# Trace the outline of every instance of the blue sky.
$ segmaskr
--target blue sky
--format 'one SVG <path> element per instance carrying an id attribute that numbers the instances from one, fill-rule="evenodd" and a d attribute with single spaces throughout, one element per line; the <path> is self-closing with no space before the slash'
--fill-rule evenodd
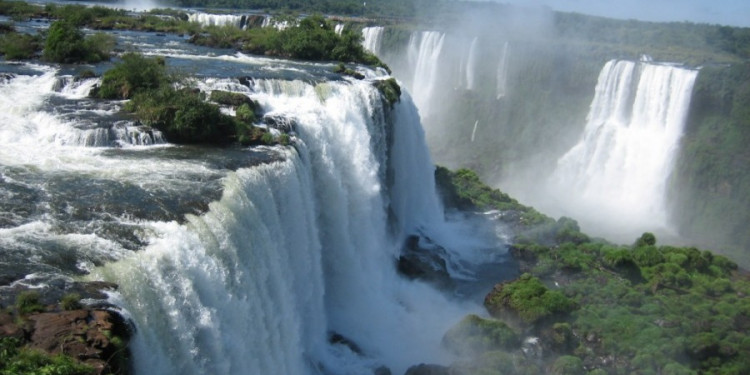
<path id="1" fill-rule="evenodd" d="M 501 2 L 531 6 L 545 5 L 555 10 L 576 12 L 601 16 L 625 19 L 635 19 L 649 21 L 686 21 L 746 27 L 750 27 L 750 0 L 498 0 Z"/>

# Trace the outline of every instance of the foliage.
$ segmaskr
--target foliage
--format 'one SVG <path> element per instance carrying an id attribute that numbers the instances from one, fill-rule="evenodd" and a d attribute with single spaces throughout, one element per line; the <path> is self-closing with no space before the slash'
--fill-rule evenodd
<path id="1" fill-rule="evenodd" d="M 42 49 L 42 44 L 39 36 L 22 33 L 11 32 L 0 36 L 0 53 L 3 54 L 6 60 L 21 60 L 30 59 L 36 56 Z"/>
<path id="2" fill-rule="evenodd" d="M 73 358 L 62 355 L 56 355 L 52 356 L 37 350 L 22 348 L 19 340 L 9 337 L 0 338 L 0 375 L 16 375 L 20 374 L 31 375 L 90 375 L 95 373 L 95 370 L 89 366 L 76 362 Z"/>
<path id="3" fill-rule="evenodd" d="M 132 100 L 127 104 L 126 108 L 134 113 L 144 124 L 155 127 L 164 133 L 171 142 L 180 143 L 200 143 L 215 144 L 230 143 L 235 132 L 235 124 L 232 118 L 221 113 L 218 106 L 204 101 L 200 94 L 188 89 L 177 90 L 167 84 L 156 89 L 138 92 L 134 95 Z"/>
<path id="4" fill-rule="evenodd" d="M 518 335 L 509 327 L 504 322 L 492 319 L 485 319 L 473 314 L 467 316 L 447 332 L 443 338 L 443 345 L 459 355 L 483 352 L 495 349 L 514 350 L 520 343 Z"/>
<path id="5" fill-rule="evenodd" d="M 63 296 L 60 302 L 60 306 L 61 306 L 63 310 L 76 310 L 82 308 L 81 300 L 81 296 L 76 293 L 70 293 L 72 294 L 67 294 Z"/>
<path id="6" fill-rule="evenodd" d="M 574 234 L 577 230 L 576 222 L 562 219 L 552 225 L 549 221 L 528 229 L 527 233 L 549 233 L 543 236 L 519 236 L 511 250 L 525 272 L 518 280 L 497 285 L 484 301 L 493 317 L 508 320 L 508 311 L 516 311 L 527 322 L 533 323 L 527 330 L 538 337 L 545 354 L 541 364 L 498 345 L 489 345 L 469 356 L 471 373 L 494 373 L 494 364 L 515 363 L 515 368 L 502 373 L 580 373 L 582 362 L 591 373 L 622 374 L 740 374 L 750 372 L 750 340 L 747 335 L 750 325 L 750 277 L 737 271 L 737 264 L 726 257 L 694 248 L 660 245 L 653 233 L 645 233 L 628 246 L 618 246 L 575 235 L 580 241 L 569 241 L 570 237 L 549 235 L 565 228 Z M 562 306 L 566 314 L 545 314 L 549 306 Z M 546 301 L 541 297 L 550 292 L 558 292 L 558 303 Z M 491 342 L 489 338 L 480 336 L 467 339 L 465 345 L 474 342 Z M 486 190 L 474 188 L 467 199 L 476 199 Z M 463 360 L 451 366 L 460 370 L 467 367 Z M 559 284 L 559 289 L 550 290 L 545 284 Z M 499 362 L 485 361 L 485 358 L 497 358 Z"/>
<path id="7" fill-rule="evenodd" d="M 109 59 L 110 52 L 114 46 L 114 38 L 110 35 L 99 33 L 86 38 L 73 22 L 65 20 L 59 20 L 51 24 L 47 36 L 43 53 L 43 57 L 49 61 L 63 63 L 73 63 L 84 62 L 93 63 Z"/>
<path id="8" fill-rule="evenodd" d="M 503 284 L 488 295 L 484 304 L 493 316 L 502 316 L 507 313 L 517 314 L 524 322 L 529 324 L 550 316 L 570 312 L 574 307 L 574 303 L 558 291 L 550 290 L 537 278 L 527 273 L 521 276 L 516 280 Z"/>
<path id="9" fill-rule="evenodd" d="M 392 106 L 397 102 L 400 101 L 401 89 L 395 78 L 390 78 L 383 80 L 379 80 L 374 83 L 375 87 L 379 90 L 387 102 Z"/>
<path id="10" fill-rule="evenodd" d="M 128 99 L 139 93 L 156 89 L 170 82 L 163 59 L 157 58 L 149 58 L 139 54 L 131 53 L 126 53 L 121 59 L 113 68 L 104 73 L 100 87 L 91 94 L 104 99 Z"/>
<path id="11" fill-rule="evenodd" d="M 35 312 L 39 312 L 44 311 L 44 306 L 40 302 L 40 294 L 36 291 L 31 290 L 19 293 L 16 298 L 15 305 L 17 310 L 20 315 L 26 315 Z"/>

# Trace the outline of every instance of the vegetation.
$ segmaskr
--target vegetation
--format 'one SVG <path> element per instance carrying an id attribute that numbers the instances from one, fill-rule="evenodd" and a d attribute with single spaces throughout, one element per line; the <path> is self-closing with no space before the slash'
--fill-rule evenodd
<path id="1" fill-rule="evenodd" d="M 572 374 L 588 373 L 637 374 L 737 374 L 750 372 L 750 339 L 747 335 L 750 319 L 750 280 L 745 274 L 737 272 L 737 264 L 723 256 L 693 248 L 659 245 L 654 234 L 645 233 L 629 246 L 617 246 L 601 241 L 593 240 L 581 233 L 573 220 L 562 218 L 556 222 L 549 219 L 532 226 L 519 226 L 524 230 L 515 239 L 511 252 L 526 273 L 517 280 L 498 285 L 486 298 L 485 304 L 494 317 L 514 324 L 513 316 L 520 317 L 522 325 L 514 328 L 519 336 L 523 333 L 537 337 L 544 356 L 540 362 L 502 344 L 480 346 L 471 343 L 493 343 L 492 333 L 475 334 L 450 345 L 472 345 L 477 349 L 452 365 L 457 369 L 470 369 L 472 373 L 532 374 L 537 373 Z M 457 195 L 488 206 L 509 204 L 502 197 L 495 203 L 487 189 L 454 185 Z M 442 179 L 443 183 L 454 180 Z"/>
<path id="2" fill-rule="evenodd" d="M 94 368 L 77 362 L 69 356 L 59 355 L 50 355 L 43 352 L 22 347 L 21 341 L 11 337 L 0 338 L 0 375 L 16 375 L 20 374 L 37 375 L 91 375 L 95 373 Z"/>
<path id="3" fill-rule="evenodd" d="M 273 28 L 252 28 L 248 30 L 242 30 L 233 26 L 212 26 L 204 28 L 201 32 L 193 34 L 190 41 L 199 45 L 223 48 L 236 48 L 249 53 L 315 61 L 337 61 L 359 63 L 388 68 L 376 57 L 361 46 L 362 37 L 360 33 L 351 29 L 345 29 L 340 35 L 336 33 L 331 22 L 319 15 L 312 15 L 301 20 L 293 26 L 280 30 Z"/>
<path id="4" fill-rule="evenodd" d="M 673 216 L 684 233 L 689 234 L 696 241 L 705 245 L 711 245 L 734 257 L 745 267 L 750 267 L 750 257 L 747 252 L 750 242 L 750 233 L 745 225 L 750 219 L 750 172 L 747 168 L 750 152 L 747 146 L 750 138 L 750 63 L 742 63 L 729 66 L 709 66 L 702 68 L 694 87 L 691 108 L 671 188 Z"/>
<path id="5" fill-rule="evenodd" d="M 43 44 L 41 38 L 37 35 L 32 35 L 23 33 L 9 32 L 0 36 L 0 53 L 8 60 L 26 60 L 36 57 L 41 52 Z"/>
<path id="6" fill-rule="evenodd" d="M 36 312 L 44 311 L 44 306 L 40 302 L 40 294 L 35 291 L 26 291 L 19 294 L 16 298 L 16 302 L 15 306 L 17 311 L 20 315 L 27 315 Z"/>
<path id="7" fill-rule="evenodd" d="M 401 89 L 395 78 L 390 78 L 383 80 L 379 80 L 374 83 L 375 87 L 380 91 L 387 102 L 392 106 L 397 102 L 400 101 Z"/>
<path id="8" fill-rule="evenodd" d="M 93 63 L 109 59 L 110 53 L 115 44 L 114 39 L 111 35 L 100 33 L 87 37 L 77 27 L 73 22 L 66 20 L 60 20 L 51 24 L 46 38 L 43 56 L 48 61 L 63 63 L 76 63 L 80 62 Z"/>
<path id="9" fill-rule="evenodd" d="M 75 292 L 70 294 L 66 294 L 60 301 L 60 305 L 63 310 L 75 310 L 80 309 L 84 306 L 81 303 L 81 296 Z"/>
<path id="10" fill-rule="evenodd" d="M 133 114 L 142 123 L 160 130 L 170 142 L 189 144 L 213 144 L 224 145 L 236 142 L 243 145 L 289 143 L 288 136 L 275 137 L 266 130 L 252 125 L 257 118 L 258 105 L 243 94 L 220 91 L 211 92 L 210 100 L 221 104 L 235 107 L 236 116 L 230 116 L 221 112 L 219 106 L 207 101 L 205 95 L 196 89 L 189 88 L 188 82 L 168 73 L 163 60 L 159 58 L 150 58 L 137 54 L 129 53 L 122 56 L 122 60 L 103 75 L 101 85 L 90 94 L 101 99 L 130 99 L 124 108 Z"/>

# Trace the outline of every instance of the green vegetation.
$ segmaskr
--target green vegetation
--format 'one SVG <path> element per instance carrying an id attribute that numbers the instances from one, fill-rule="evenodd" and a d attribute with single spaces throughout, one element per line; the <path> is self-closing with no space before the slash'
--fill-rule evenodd
<path id="1" fill-rule="evenodd" d="M 75 310 L 80 309 L 84 306 L 81 303 L 81 296 L 75 292 L 70 294 L 66 294 L 60 301 L 60 305 L 63 310 Z"/>
<path id="2" fill-rule="evenodd" d="M 737 271 L 737 264 L 723 256 L 693 248 L 660 245 L 653 234 L 645 233 L 629 246 L 617 246 L 601 241 L 593 240 L 581 233 L 573 220 L 562 218 L 556 222 L 549 219 L 534 226 L 521 226 L 511 251 L 525 273 L 520 279 L 497 285 L 484 301 L 491 315 L 510 323 L 518 323 L 514 317 L 520 318 L 522 324 L 514 328 L 516 332 L 538 337 L 544 356 L 540 362 L 502 344 L 479 346 L 473 343 L 493 343 L 492 333 L 479 333 L 456 342 L 451 333 L 451 346 L 471 345 L 477 349 L 452 365 L 458 369 L 470 368 L 472 373 L 530 374 L 539 373 L 568 374 L 594 373 L 619 374 L 742 374 L 750 372 L 750 339 L 747 335 L 750 318 L 750 278 Z M 502 197 L 495 203 L 482 188 L 466 189 L 455 185 L 465 199 L 489 206 L 508 204 Z"/>
<path id="3" fill-rule="evenodd" d="M 570 312 L 574 307 L 574 303 L 558 291 L 550 290 L 537 278 L 527 273 L 521 276 L 516 280 L 506 284 L 501 284 L 490 293 L 485 300 L 485 305 L 493 316 L 501 318 L 508 318 L 508 314 L 516 315 L 522 319 L 524 323 L 531 324 L 550 316 Z"/>
<path id="4" fill-rule="evenodd" d="M 9 32 L 0 36 L 0 53 L 8 60 L 24 60 L 34 58 L 41 52 L 43 43 L 39 36 L 13 32 Z"/>
<path id="5" fill-rule="evenodd" d="M 750 220 L 750 171 L 747 167 L 750 156 L 750 149 L 746 146 L 750 141 L 750 63 L 727 66 L 708 66 L 701 69 L 694 87 L 690 113 L 674 175 L 671 181 L 672 211 L 680 229 L 693 240 L 704 245 L 710 245 L 733 257 L 745 267 L 750 267 L 750 257 L 746 251 L 750 246 L 750 232 L 745 224 Z"/>
<path id="6" fill-rule="evenodd" d="M 336 34 L 333 26 L 330 21 L 319 15 L 313 15 L 300 20 L 297 24 L 280 31 L 274 28 L 252 28 L 244 31 L 232 26 L 210 26 L 192 35 L 191 42 L 199 45 L 222 48 L 235 48 L 249 53 L 315 61 L 337 61 L 359 63 L 387 68 L 377 57 L 363 48 L 361 44 L 361 33 L 351 29 L 345 29 L 341 35 Z"/>
<path id="7" fill-rule="evenodd" d="M 400 101 L 401 89 L 395 78 L 390 78 L 383 80 L 379 80 L 374 83 L 375 87 L 380 91 L 387 102 L 392 106 L 397 102 Z"/>
<path id="8" fill-rule="evenodd" d="M 44 59 L 49 61 L 63 63 L 76 63 L 80 62 L 93 63 L 109 59 L 110 54 L 115 43 L 114 38 L 110 35 L 98 33 L 86 38 L 73 22 L 65 20 L 60 20 L 51 24 L 46 39 L 43 54 Z"/>
<path id="9" fill-rule="evenodd" d="M 43 352 L 22 347 L 21 341 L 17 339 L 9 337 L 4 337 L 0 339 L 0 375 L 16 375 L 20 374 L 33 375 L 91 375 L 96 372 L 92 367 L 79 363 L 70 357 L 62 355 L 50 355 Z"/>
<path id="10" fill-rule="evenodd" d="M 258 105 L 243 94 L 220 91 L 212 91 L 210 99 L 221 104 L 235 107 L 237 113 L 234 117 L 221 113 L 219 106 L 206 101 L 205 95 L 198 90 L 189 88 L 187 82 L 169 74 L 162 58 L 150 58 L 137 54 L 129 53 L 122 56 L 122 60 L 103 75 L 100 87 L 92 91 L 91 95 L 103 99 L 130 99 L 124 108 L 135 115 L 138 120 L 163 132 L 170 142 L 189 144 L 213 144 L 224 145 L 236 142 L 243 145 L 289 143 L 289 136 L 276 138 L 265 130 L 252 125 L 257 115 Z"/>
<path id="11" fill-rule="evenodd" d="M 555 223 L 552 219 L 538 212 L 532 208 L 522 205 L 514 199 L 497 189 L 493 189 L 483 183 L 476 172 L 468 169 L 461 169 L 455 172 L 443 167 L 437 167 L 435 172 L 436 182 L 444 201 L 450 206 L 462 210 L 487 210 L 494 209 L 502 211 L 512 211 L 520 213 L 520 222 L 524 225 L 535 225 L 545 223 Z"/>
<path id="12" fill-rule="evenodd" d="M 40 302 L 40 294 L 35 291 L 24 291 L 26 292 L 19 293 L 16 298 L 15 305 L 16 309 L 20 315 L 27 315 L 35 312 L 39 312 L 44 311 L 44 306 Z"/>

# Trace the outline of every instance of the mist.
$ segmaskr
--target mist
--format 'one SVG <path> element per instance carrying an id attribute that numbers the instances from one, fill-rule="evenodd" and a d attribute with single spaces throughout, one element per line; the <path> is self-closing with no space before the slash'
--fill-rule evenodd
<path id="1" fill-rule="evenodd" d="M 743 0 L 670 0 L 658 1 L 636 0 L 608 1 L 586 0 L 538 0 L 534 1 L 516 0 L 505 0 L 500 2 L 519 5 L 545 7 L 560 11 L 571 12 L 621 19 L 632 19 L 644 21 L 663 22 L 686 22 L 716 24 L 743 27 L 750 27 L 750 3 Z"/>

